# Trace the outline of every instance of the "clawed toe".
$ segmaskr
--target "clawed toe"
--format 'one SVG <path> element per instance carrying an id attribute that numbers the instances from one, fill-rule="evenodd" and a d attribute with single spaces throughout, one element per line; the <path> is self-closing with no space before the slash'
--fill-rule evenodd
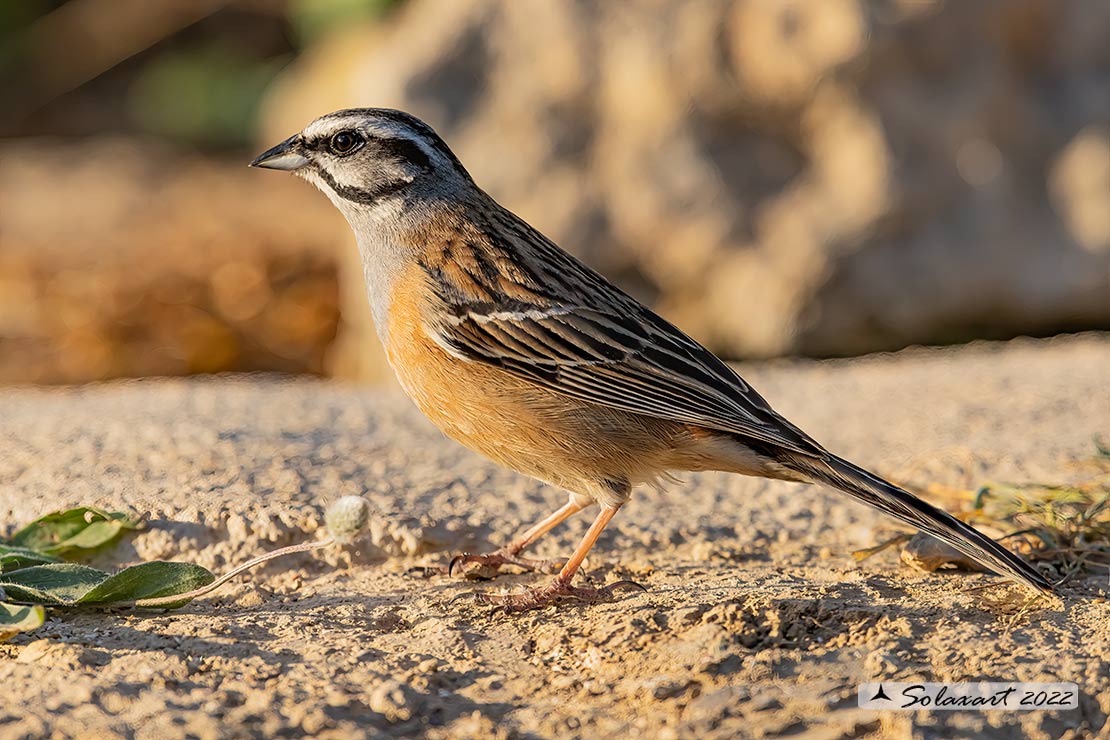
<path id="1" fill-rule="evenodd" d="M 409 568 L 405 571 L 409 576 L 424 578 L 431 578 L 440 575 L 446 575 L 447 571 L 447 566 L 437 565 L 435 566 L 416 566 Z"/>
<path id="2" fill-rule="evenodd" d="M 504 550 L 486 554 L 462 553 L 454 556 L 446 565 L 418 566 L 407 569 L 409 575 L 427 578 L 438 576 L 459 577 L 469 580 L 490 580 L 501 574 L 503 566 L 511 566 L 527 572 L 534 572 L 546 574 L 557 574 L 566 562 L 560 559 L 531 559 L 512 555 Z"/>
<path id="3" fill-rule="evenodd" d="M 551 559 L 547 560 L 540 560 L 520 557 L 505 551 L 496 551 L 488 554 L 480 554 L 464 553 L 454 556 L 441 572 L 452 577 L 459 576 L 469 580 L 489 580 L 496 577 L 504 566 L 513 566 L 526 572 L 555 573 L 562 567 L 563 561 Z"/>
<path id="4" fill-rule="evenodd" d="M 599 588 L 589 587 L 575 587 L 559 578 L 547 586 L 530 589 L 522 593 L 510 594 L 475 594 L 479 603 L 494 605 L 506 613 L 517 613 L 535 609 L 540 609 L 550 605 L 560 605 L 570 603 L 595 603 L 613 600 L 616 591 L 623 589 L 647 591 L 645 586 L 630 580 L 621 580 Z"/>
<path id="5" fill-rule="evenodd" d="M 519 553 L 547 531 L 584 506 L 572 499 L 568 504 L 530 529 L 510 545 L 489 554 L 461 554 L 454 557 L 444 566 L 433 569 L 417 569 L 424 575 L 442 574 L 449 576 L 460 576 L 469 580 L 488 579 L 495 577 L 503 566 L 513 566 L 527 572 L 558 573 L 554 581 L 546 586 L 514 594 L 497 595 L 479 594 L 460 595 L 451 601 L 472 596 L 480 603 L 494 605 L 506 613 L 521 612 L 569 602 L 590 603 L 611 600 L 616 591 L 623 588 L 647 591 L 644 586 L 629 580 L 618 581 L 599 588 L 570 586 L 571 581 L 604 528 L 620 508 L 620 504 L 603 506 L 572 555 L 566 562 L 559 560 L 537 560 L 520 557 Z"/>

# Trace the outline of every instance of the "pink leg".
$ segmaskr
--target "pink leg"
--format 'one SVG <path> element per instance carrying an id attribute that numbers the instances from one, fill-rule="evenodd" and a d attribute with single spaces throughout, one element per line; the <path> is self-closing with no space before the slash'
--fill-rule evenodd
<path id="1" fill-rule="evenodd" d="M 446 573 L 451 576 L 458 572 L 468 579 L 489 579 L 495 577 L 503 565 L 511 565 L 529 572 L 553 573 L 563 566 L 563 560 L 539 560 L 520 557 L 520 553 L 544 535 L 573 515 L 590 505 L 577 503 L 575 499 L 571 499 L 560 508 L 525 531 L 522 535 L 506 546 L 492 553 L 482 554 L 463 553 L 453 557 L 446 568 Z"/>
<path id="2" fill-rule="evenodd" d="M 569 560 L 564 565 L 552 583 L 547 586 L 532 589 L 520 594 L 496 595 L 478 595 L 481 602 L 501 605 L 507 613 L 518 612 L 541 608 L 551 604 L 570 601 L 595 602 L 611 599 L 615 589 L 624 588 L 647 590 L 632 581 L 624 580 L 599 588 L 571 586 L 571 582 L 589 552 L 606 526 L 619 509 L 618 505 L 603 507 Z"/>

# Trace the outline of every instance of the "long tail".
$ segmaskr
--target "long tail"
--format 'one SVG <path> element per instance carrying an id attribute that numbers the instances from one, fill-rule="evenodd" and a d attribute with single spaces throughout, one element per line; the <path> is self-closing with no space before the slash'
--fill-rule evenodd
<path id="1" fill-rule="evenodd" d="M 904 522 L 942 540 L 991 570 L 1042 592 L 1051 593 L 1054 586 L 1040 572 L 1023 559 L 963 522 L 894 485 L 844 459 L 831 455 L 826 460 L 792 455 L 782 463 L 813 481 L 831 486 Z"/>

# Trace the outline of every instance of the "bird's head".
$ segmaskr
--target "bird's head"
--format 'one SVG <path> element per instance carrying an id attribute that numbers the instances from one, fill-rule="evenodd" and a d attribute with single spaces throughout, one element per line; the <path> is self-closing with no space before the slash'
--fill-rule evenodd
<path id="1" fill-rule="evenodd" d="M 353 224 L 381 214 L 387 209 L 414 197 L 456 197 L 474 184 L 457 158 L 431 127 L 407 113 L 390 109 L 367 108 L 342 110 L 317 118 L 301 131 L 263 153 L 251 162 L 251 166 L 289 171 L 313 183 L 323 191 Z"/>

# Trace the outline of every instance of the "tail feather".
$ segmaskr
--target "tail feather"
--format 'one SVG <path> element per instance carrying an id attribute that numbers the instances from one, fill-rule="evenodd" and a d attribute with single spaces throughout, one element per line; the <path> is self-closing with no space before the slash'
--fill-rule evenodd
<path id="1" fill-rule="evenodd" d="M 1042 592 L 1051 593 L 1054 585 L 1028 562 L 970 526 L 902 489 L 844 459 L 830 455 L 827 459 L 793 457 L 783 463 L 813 481 L 831 486 L 850 495 L 858 500 L 882 511 L 947 543 L 989 569 Z"/>

